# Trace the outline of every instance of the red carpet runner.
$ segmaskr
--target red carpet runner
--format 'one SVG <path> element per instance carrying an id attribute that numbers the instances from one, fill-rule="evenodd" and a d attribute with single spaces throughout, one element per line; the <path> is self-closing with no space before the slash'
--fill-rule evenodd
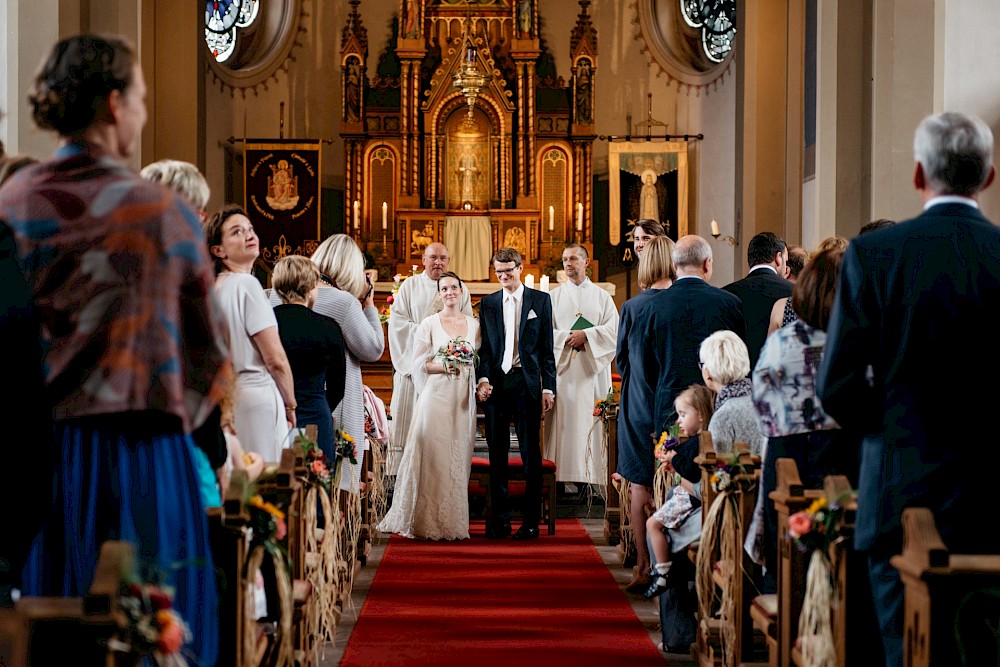
<path id="1" fill-rule="evenodd" d="M 556 535 L 548 536 L 543 525 L 541 539 L 527 542 L 485 540 L 482 521 L 473 524 L 473 539 L 461 542 L 421 542 L 393 536 L 388 545 L 342 659 L 341 666 L 450 665 L 525 667 L 529 665 L 629 665 L 664 665 L 664 661 L 577 519 L 558 521 Z"/>

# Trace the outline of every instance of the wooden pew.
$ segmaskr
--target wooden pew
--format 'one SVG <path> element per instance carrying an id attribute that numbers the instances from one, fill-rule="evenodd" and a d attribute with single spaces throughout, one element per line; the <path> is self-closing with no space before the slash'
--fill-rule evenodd
<path id="1" fill-rule="evenodd" d="M 746 443 L 734 442 L 734 451 L 738 453 L 738 460 L 747 472 L 733 477 L 734 488 L 731 493 L 718 493 L 712 489 L 711 478 L 727 461 L 715 452 L 709 434 L 705 432 L 700 435 L 699 445 L 701 453 L 695 460 L 702 468 L 703 521 L 706 525 L 700 541 L 687 550 L 700 573 L 710 571 L 712 591 L 703 590 L 704 581 L 701 576 L 697 577 L 700 613 L 705 611 L 707 600 L 712 599 L 711 609 L 699 615 L 699 630 L 693 654 L 700 667 L 710 667 L 727 664 L 726 655 L 727 649 L 733 665 L 764 664 L 766 647 L 762 634 L 754 629 L 750 613 L 751 603 L 756 594 L 754 578 L 755 566 L 743 547 L 746 533 L 751 521 L 760 477 L 760 457 L 749 452 Z M 732 502 L 738 520 L 737 527 L 730 536 L 731 542 L 719 541 L 712 552 L 707 551 L 705 541 L 713 505 L 717 502 Z M 727 599 L 733 601 L 729 610 L 722 609 L 720 618 L 715 617 L 720 601 Z M 736 562 L 722 558 L 725 553 L 735 554 Z"/>
<path id="2" fill-rule="evenodd" d="M 983 627 L 992 626 L 994 633 L 1000 619 L 1000 610 L 994 602 L 978 610 L 972 605 L 993 598 L 1000 587 L 1000 554 L 975 555 L 950 553 L 940 536 L 931 510 L 924 508 L 906 508 L 902 515 L 904 538 L 903 552 L 890 561 L 898 569 L 905 588 L 904 663 L 909 667 L 926 667 L 942 665 L 962 665 L 961 652 L 965 651 L 968 665 L 998 664 L 996 637 L 990 637 L 992 644 L 969 632 L 968 615 L 975 614 Z"/>
<path id="3" fill-rule="evenodd" d="M 862 664 L 880 664 L 882 660 L 881 645 L 871 600 L 867 560 L 864 554 L 855 551 L 853 547 L 854 526 L 857 508 L 856 496 L 846 476 L 834 475 L 825 477 L 823 492 L 829 507 L 839 503 L 843 510 L 842 521 L 839 531 L 839 539 L 830 544 L 827 554 L 834 583 L 829 614 L 835 665 L 845 667 Z M 805 665 L 801 642 L 809 639 L 800 638 L 791 645 L 791 664 Z M 801 599 L 806 590 L 793 588 L 791 592 L 800 599 L 794 602 L 802 610 Z"/>
<path id="4" fill-rule="evenodd" d="M 806 510 L 812 502 L 823 495 L 822 489 L 804 489 L 794 458 L 781 458 L 776 461 L 776 489 L 769 494 L 777 512 L 777 593 L 755 597 L 750 611 L 755 627 L 765 635 L 768 645 L 769 665 L 787 667 L 791 664 L 791 649 L 798 632 L 799 616 L 801 612 L 808 560 L 787 534 L 788 517 L 797 512 Z"/>
<path id="5" fill-rule="evenodd" d="M 118 608 L 118 596 L 123 576 L 131 570 L 134 556 L 133 546 L 125 542 L 107 541 L 102 546 L 92 583 L 86 597 L 24 597 L 17 601 L 13 609 L 0 609 L 0 664 L 9 667 L 60 665 L 91 665 L 112 664 L 115 656 L 109 649 L 109 643 L 125 625 L 125 620 Z"/>
<path id="6" fill-rule="evenodd" d="M 622 510 L 616 482 L 613 477 L 617 468 L 617 428 L 620 404 L 615 404 L 610 406 L 602 417 L 607 435 L 608 448 L 606 452 L 607 467 L 606 494 L 606 499 L 603 534 L 609 545 L 616 546 L 621 543 L 622 529 Z M 623 558 L 623 562 L 627 559 Z"/>

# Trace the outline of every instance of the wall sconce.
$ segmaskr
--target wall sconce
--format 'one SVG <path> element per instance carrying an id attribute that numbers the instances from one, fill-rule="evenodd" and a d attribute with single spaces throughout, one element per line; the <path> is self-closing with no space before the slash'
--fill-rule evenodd
<path id="1" fill-rule="evenodd" d="M 716 220 L 713 219 L 711 222 L 711 234 L 716 240 L 728 242 L 729 246 L 737 246 L 737 240 L 731 236 L 722 236 L 720 239 L 720 233 L 719 226 Z"/>

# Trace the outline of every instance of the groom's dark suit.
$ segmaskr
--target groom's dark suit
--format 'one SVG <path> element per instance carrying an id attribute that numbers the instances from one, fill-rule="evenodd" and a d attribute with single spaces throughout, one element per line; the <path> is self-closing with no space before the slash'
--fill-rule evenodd
<path id="1" fill-rule="evenodd" d="M 524 517 L 523 526 L 537 528 L 540 517 L 541 469 L 542 456 L 539 441 L 543 389 L 555 393 L 556 383 L 551 302 L 549 294 L 524 287 L 521 300 L 519 326 L 516 337 L 519 364 L 506 373 L 501 369 L 505 350 L 504 307 L 505 289 L 486 296 L 480 302 L 479 317 L 482 337 L 477 378 L 487 379 L 493 388 L 491 396 L 485 401 L 486 437 L 489 446 L 492 519 L 489 531 L 501 526 L 509 526 L 511 512 L 508 497 L 508 461 L 510 442 L 510 423 L 514 423 L 526 479 Z"/>

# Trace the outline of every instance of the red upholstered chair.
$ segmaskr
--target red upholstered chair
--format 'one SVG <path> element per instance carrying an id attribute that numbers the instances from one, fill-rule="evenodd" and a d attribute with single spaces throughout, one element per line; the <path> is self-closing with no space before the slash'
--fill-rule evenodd
<path id="1" fill-rule="evenodd" d="M 548 535 L 554 535 L 555 529 L 557 484 L 556 486 L 556 465 L 552 460 L 542 459 L 542 485 L 541 498 L 536 501 L 542 503 L 541 520 L 548 525 Z M 475 497 L 485 496 L 486 504 L 486 519 L 489 520 L 491 513 L 489 486 L 489 460 L 485 457 L 475 456 L 472 460 L 472 468 L 469 486 L 469 495 Z M 508 494 L 511 499 L 523 498 L 525 490 L 523 464 L 521 458 L 518 456 L 509 458 L 508 469 Z"/>

